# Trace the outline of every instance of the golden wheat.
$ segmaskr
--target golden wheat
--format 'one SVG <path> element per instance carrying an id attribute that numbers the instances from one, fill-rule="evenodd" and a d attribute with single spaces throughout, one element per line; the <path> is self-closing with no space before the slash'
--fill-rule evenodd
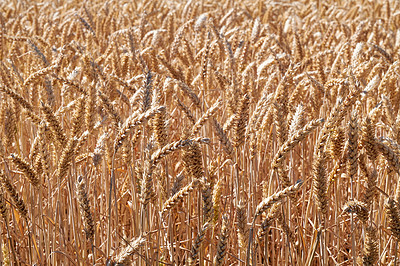
<path id="1" fill-rule="evenodd" d="M 318 1 L 225 1 L 155 1 L 82 1 L 0 1 L 0 179 L 1 247 L 0 260 L 6 265 L 249 265 L 392 265 L 398 261 L 400 178 L 400 95 L 398 74 L 400 69 L 400 3 L 394 0 Z"/>

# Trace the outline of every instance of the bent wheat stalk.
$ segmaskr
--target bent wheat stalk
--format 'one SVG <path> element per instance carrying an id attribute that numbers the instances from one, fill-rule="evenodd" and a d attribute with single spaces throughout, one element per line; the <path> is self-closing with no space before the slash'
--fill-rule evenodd
<path id="1" fill-rule="evenodd" d="M 164 202 L 161 214 L 165 214 L 166 212 L 174 207 L 186 196 L 192 191 L 200 184 L 200 181 L 196 179 L 190 183 Z"/>
<path id="2" fill-rule="evenodd" d="M 256 209 L 251 228 L 250 229 L 248 245 L 247 254 L 247 258 L 246 265 L 250 265 L 251 250 L 253 238 L 253 235 L 254 225 L 257 217 L 274 205 L 274 204 L 279 202 L 290 195 L 291 194 L 295 193 L 299 190 L 303 183 L 303 181 L 302 180 L 298 180 L 296 184 L 286 188 L 272 195 L 265 199 L 260 203 L 258 205 Z"/>

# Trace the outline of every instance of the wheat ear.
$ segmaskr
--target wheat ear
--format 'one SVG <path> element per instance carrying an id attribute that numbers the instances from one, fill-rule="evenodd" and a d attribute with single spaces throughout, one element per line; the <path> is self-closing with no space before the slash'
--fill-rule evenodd
<path id="1" fill-rule="evenodd" d="M 198 143 L 194 142 L 191 143 L 191 144 L 187 146 L 183 149 L 182 158 L 182 159 L 186 174 L 190 177 L 200 179 L 203 177 L 204 173 L 202 158 L 202 152 Z"/>
<path id="2" fill-rule="evenodd" d="M 171 209 L 175 206 L 186 196 L 192 191 L 193 191 L 198 184 L 199 184 L 199 180 L 195 179 L 190 183 L 164 202 L 163 207 L 161 213 L 163 214 L 167 212 L 167 211 Z"/>
<path id="3" fill-rule="evenodd" d="M 367 117 L 364 121 L 361 128 L 361 133 L 362 137 L 361 140 L 362 144 L 365 149 L 369 159 L 373 162 L 374 162 L 379 154 L 377 147 L 377 141 L 375 137 L 375 128 L 372 122 L 371 118 Z"/>
<path id="4" fill-rule="evenodd" d="M 214 216 L 214 211 L 212 199 L 212 189 L 210 183 L 205 181 L 206 180 L 202 180 L 201 184 L 203 205 L 203 210 L 204 222 L 208 222 L 212 220 Z"/>
<path id="5" fill-rule="evenodd" d="M 258 240 L 258 244 L 262 242 L 262 240 L 267 233 L 268 229 L 271 225 L 273 221 L 277 218 L 281 210 L 281 204 L 279 203 L 275 203 L 268 212 L 267 216 L 266 217 L 261 224 L 261 225 L 257 233 L 256 239 Z"/>
<path id="6" fill-rule="evenodd" d="M 3 218 L 4 222 L 8 223 L 8 210 L 4 196 L 4 195 L 3 191 L 0 191 L 0 212 Z"/>
<path id="7" fill-rule="evenodd" d="M 42 69 L 34 73 L 33 73 L 25 80 L 24 85 L 26 87 L 35 82 L 40 78 L 48 74 L 52 71 L 58 68 L 59 66 L 56 64 L 55 64 Z"/>
<path id="8" fill-rule="evenodd" d="M 40 181 L 37 173 L 31 165 L 19 156 L 15 154 L 11 154 L 11 158 L 12 162 L 16 165 L 19 170 L 22 171 L 30 183 L 36 187 L 40 184 Z"/>
<path id="9" fill-rule="evenodd" d="M 91 210 L 90 204 L 86 190 L 86 183 L 83 178 L 82 176 L 78 176 L 77 182 L 76 187 L 77 185 L 77 192 L 78 200 L 80 208 L 81 215 L 84 221 L 84 225 L 86 236 L 87 239 L 91 241 L 92 245 L 94 242 L 94 237 L 95 229 L 94 222 Z"/>
<path id="10" fill-rule="evenodd" d="M 227 243 L 229 236 L 230 231 L 228 221 L 228 217 L 229 216 L 225 215 L 222 218 L 222 222 L 221 229 L 217 246 L 217 254 L 214 258 L 214 260 L 213 264 L 216 265 L 222 265 L 227 251 Z"/>
<path id="11" fill-rule="evenodd" d="M 167 113 L 166 108 L 162 108 L 160 111 L 155 114 L 152 120 L 152 126 L 156 142 L 160 148 L 167 144 L 168 133 L 167 132 Z"/>
<path id="12" fill-rule="evenodd" d="M 133 129 L 142 124 L 148 119 L 152 117 L 158 112 L 163 111 L 161 110 L 165 108 L 164 106 L 158 106 L 160 107 L 155 107 L 150 109 L 145 112 L 140 114 L 137 112 L 133 113 L 130 117 L 127 118 L 125 122 L 122 126 L 117 135 L 114 142 L 114 147 L 115 153 L 118 149 L 126 139 Z"/>
<path id="13" fill-rule="evenodd" d="M 372 205 L 374 198 L 376 194 L 376 187 L 378 174 L 375 168 L 374 168 L 371 173 L 367 168 L 366 161 L 366 157 L 368 157 L 364 154 L 360 154 L 359 159 L 358 157 L 359 163 L 359 167 L 364 176 L 365 176 L 366 182 L 365 194 L 364 195 L 363 202 L 366 203 L 368 208 Z"/>
<path id="14" fill-rule="evenodd" d="M 214 210 L 214 212 L 213 223 L 216 224 L 219 218 L 221 201 L 222 190 L 223 188 L 222 183 L 222 179 L 219 179 L 217 183 L 214 185 L 212 199 Z"/>
<path id="15" fill-rule="evenodd" d="M 351 213 L 355 213 L 360 220 L 361 221 L 365 224 L 368 220 L 369 216 L 369 212 L 367 204 L 364 204 L 366 203 L 355 200 L 350 200 L 352 201 L 348 201 L 343 208 L 343 212 Z"/>
<path id="16" fill-rule="evenodd" d="M 115 128 L 119 128 L 121 123 L 121 118 L 117 111 L 115 110 L 114 106 L 110 100 L 109 97 L 99 90 L 96 92 L 98 92 L 97 94 L 101 101 L 106 111 L 111 117 L 113 121 Z"/>
<path id="17" fill-rule="evenodd" d="M 61 147 L 63 147 L 67 144 L 67 139 L 64 133 L 64 131 L 59 122 L 54 114 L 54 113 L 48 105 L 43 102 L 41 102 L 41 109 L 44 115 L 46 121 L 52 133 L 53 138 L 58 142 Z"/>
<path id="18" fill-rule="evenodd" d="M 41 120 L 34 112 L 33 106 L 28 102 L 19 94 L 11 89 L 8 88 L 4 86 L 0 86 L 0 90 L 8 95 L 24 108 L 27 112 L 26 113 L 28 116 L 34 123 L 39 124 Z"/>
<path id="19" fill-rule="evenodd" d="M 377 144 L 377 150 L 385 157 L 392 169 L 398 173 L 399 173 L 400 167 L 400 163 L 399 158 L 393 150 L 389 146 L 385 144 L 381 141 L 378 141 Z"/>
<path id="20" fill-rule="evenodd" d="M 210 224 L 209 223 L 205 223 L 200 230 L 193 244 L 191 249 L 190 260 L 190 265 L 196 265 L 199 255 L 200 248 L 205 236 L 206 231 L 210 228 Z"/>
<path id="21" fill-rule="evenodd" d="M 254 220 L 260 215 L 271 207 L 276 203 L 279 202 L 291 194 L 296 193 L 300 188 L 303 183 L 303 181 L 302 180 L 298 180 L 296 184 L 288 187 L 272 195 L 265 199 L 260 203 L 257 206 L 254 217 Z"/>
<path id="22" fill-rule="evenodd" d="M 331 144 L 329 148 L 331 154 L 336 160 L 340 160 L 342 154 L 345 141 L 344 129 L 343 131 L 342 127 L 337 127 L 333 132 L 330 140 Z"/>
<path id="23" fill-rule="evenodd" d="M 200 130 L 201 128 L 205 123 L 207 121 L 212 117 L 213 117 L 215 113 L 218 109 L 222 102 L 223 101 L 219 98 L 214 104 L 214 105 L 210 107 L 202 117 L 197 121 L 196 122 L 192 128 L 191 132 L 192 135 L 196 135 Z"/>
<path id="24" fill-rule="evenodd" d="M 399 208 L 397 204 L 393 199 L 390 198 L 389 197 L 385 203 L 385 210 L 387 215 L 388 223 L 389 230 L 390 230 L 392 234 L 396 239 L 398 242 L 400 239 L 400 213 Z"/>
<path id="25" fill-rule="evenodd" d="M 76 146 L 78 143 L 78 138 L 74 137 L 69 140 L 67 144 L 62 151 L 61 156 L 58 163 L 56 173 L 57 179 L 62 180 L 67 174 L 67 172 L 71 164 L 75 151 Z"/>
<path id="26" fill-rule="evenodd" d="M 291 136 L 279 149 L 272 161 L 272 164 L 275 168 L 275 164 L 277 166 L 285 159 L 287 154 L 299 143 L 309 134 L 325 121 L 323 120 L 325 119 L 316 119 L 318 120 L 313 120 L 308 123 L 300 130 L 296 131 L 296 133 Z"/>
<path id="27" fill-rule="evenodd" d="M 151 160 L 153 164 L 157 164 L 161 159 L 165 157 L 169 154 L 177 150 L 182 149 L 195 143 L 209 143 L 209 139 L 207 138 L 193 138 L 195 139 L 191 139 L 181 140 L 168 144 L 154 152 L 152 155 L 152 159 Z"/>
<path id="28" fill-rule="evenodd" d="M 236 207 L 237 223 L 238 242 L 241 249 L 245 249 L 247 247 L 248 235 L 249 231 L 247 223 L 247 221 L 246 206 L 241 202 L 238 203 L 240 204 Z"/>
<path id="29" fill-rule="evenodd" d="M 191 111 L 179 98 L 175 98 L 175 99 L 177 103 L 179 108 L 183 111 L 185 115 L 193 125 L 195 124 L 195 120 L 193 115 Z"/>
<path id="30" fill-rule="evenodd" d="M 377 262 L 379 258 L 379 252 L 378 245 L 379 245 L 377 237 L 377 230 L 374 226 L 370 226 L 366 228 L 366 232 L 365 236 L 364 245 L 363 255 L 362 259 L 363 265 L 367 266 L 371 266 L 376 265 Z"/>
<path id="31" fill-rule="evenodd" d="M 222 146 L 226 153 L 230 156 L 232 156 L 233 151 L 233 147 L 231 142 L 227 134 L 223 129 L 217 120 L 214 118 L 213 120 L 213 124 L 214 126 L 220 142 L 221 142 Z"/>
<path id="32" fill-rule="evenodd" d="M 130 241 L 125 249 L 117 256 L 115 261 L 115 265 L 126 266 L 131 265 L 132 260 L 132 256 L 134 255 L 145 242 L 145 238 L 141 236 L 137 238 Z"/>
<path id="33" fill-rule="evenodd" d="M 17 209 L 17 210 L 21 217 L 27 219 L 27 216 L 28 212 L 25 203 L 19 196 L 15 188 L 12 184 L 8 177 L 1 171 L 0 174 L 0 181 L 3 187 L 7 192 L 13 201 Z"/>
<path id="34" fill-rule="evenodd" d="M 245 94 L 240 101 L 237 111 L 233 119 L 233 143 L 234 147 L 238 147 L 240 144 L 244 142 L 245 138 L 245 133 L 248 120 L 249 116 L 249 108 L 250 100 L 249 95 Z"/>
<path id="35" fill-rule="evenodd" d="M 323 152 L 319 152 L 315 161 L 313 165 L 314 179 L 313 183 L 314 195 L 318 209 L 323 215 L 326 215 L 328 208 L 327 186 L 326 165 L 326 154 Z"/>
<path id="36" fill-rule="evenodd" d="M 94 166 L 98 166 L 100 163 L 103 156 L 105 152 L 105 146 L 108 136 L 109 138 L 109 134 L 108 132 L 104 132 L 98 139 L 94 150 L 92 155 L 92 159 Z"/>

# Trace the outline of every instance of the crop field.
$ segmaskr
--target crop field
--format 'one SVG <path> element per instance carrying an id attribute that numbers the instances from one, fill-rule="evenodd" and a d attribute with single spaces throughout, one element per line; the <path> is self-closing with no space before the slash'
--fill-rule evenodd
<path id="1" fill-rule="evenodd" d="M 98 1 L 59 0 L 51 1 L 3 0 L 0 6 L 0 265 L 201 265 L 400 265 L 400 1 L 379 1 L 356 0 L 352 1 L 190 0 L 120 0 Z"/>

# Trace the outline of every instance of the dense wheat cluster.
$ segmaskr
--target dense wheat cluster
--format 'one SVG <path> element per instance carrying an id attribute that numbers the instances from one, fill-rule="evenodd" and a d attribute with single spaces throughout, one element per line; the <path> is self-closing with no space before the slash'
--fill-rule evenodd
<path id="1" fill-rule="evenodd" d="M 400 6 L 398 1 L 314 1 L 200 0 L 178 1 L 86 1 L 68 0 L 31 2 L 13 0 L 0 2 L 0 211 L 1 217 L 0 258 L 4 265 L 323 265 L 395 265 L 399 262 L 400 220 Z"/>

